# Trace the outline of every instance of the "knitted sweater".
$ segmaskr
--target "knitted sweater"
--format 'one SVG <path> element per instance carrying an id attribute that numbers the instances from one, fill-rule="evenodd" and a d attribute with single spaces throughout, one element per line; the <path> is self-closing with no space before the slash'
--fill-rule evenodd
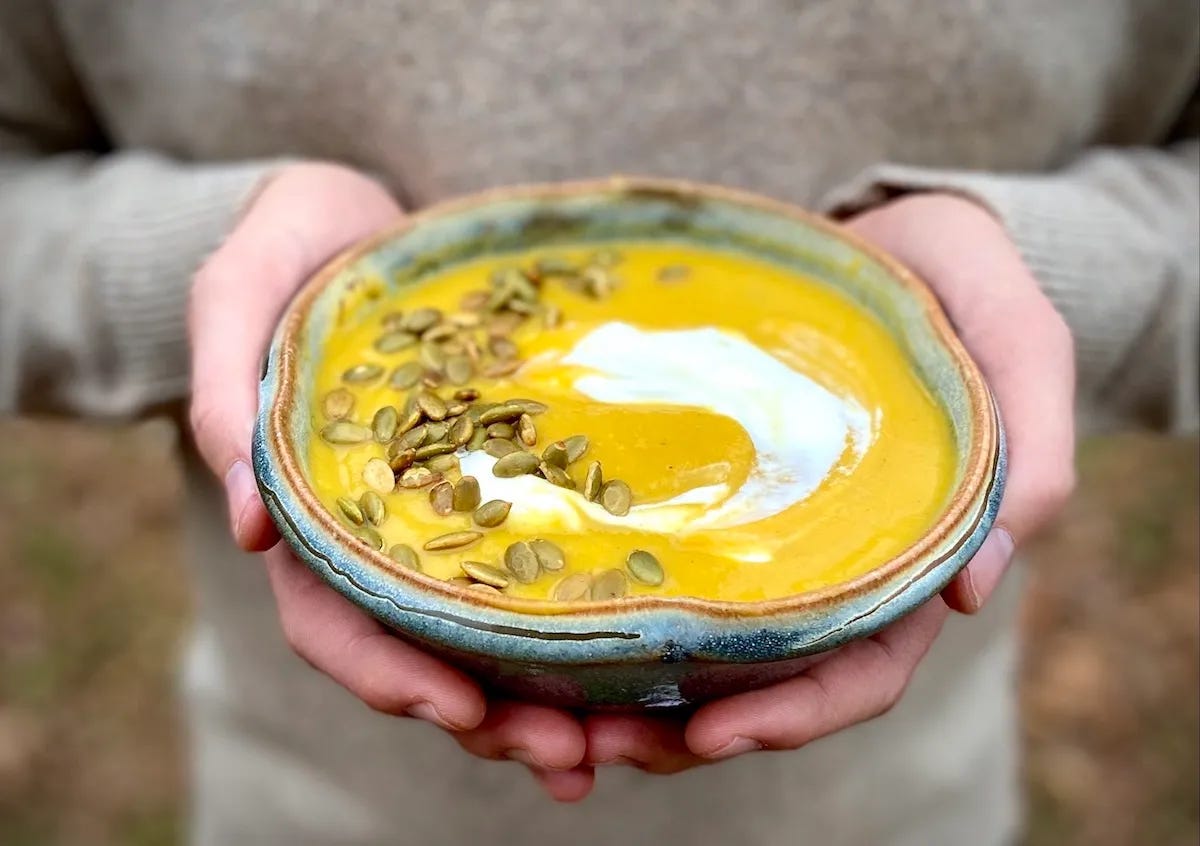
<path id="1" fill-rule="evenodd" d="M 1197 315 L 1200 296 L 1200 160 L 1195 103 L 1200 33 L 1194 0 L 746 0 L 608 0 L 343 0 L 5 0 L 0 18 L 0 411 L 110 416 L 144 415 L 181 400 L 187 392 L 186 301 L 192 272 L 227 232 L 262 178 L 287 159 L 332 159 L 368 170 L 389 185 L 406 208 L 505 183 L 636 173 L 725 183 L 821 209 L 863 206 L 902 191 L 934 188 L 967 194 L 996 212 L 1075 335 L 1084 422 L 1138 420 L 1185 430 L 1197 426 Z M 1012 659 L 1006 612 L 950 624 L 895 713 L 797 754 L 735 762 L 647 785 L 626 771 L 604 778 L 597 798 L 582 809 L 546 809 L 514 773 L 500 778 L 461 757 L 429 728 L 369 714 L 288 654 L 273 619 L 265 578 L 229 544 L 218 494 L 195 472 L 187 520 L 201 604 L 193 687 L 198 725 L 198 808 L 225 803 L 197 839 L 210 843 L 316 842 L 498 842 L 494 832 L 533 832 L 568 842 L 794 843 L 800 830 L 832 843 L 999 843 L 1013 825 L 1012 709 L 1005 683 Z M 431 811 L 470 795 L 472 807 Z M 257 824 L 276 826 L 274 835 L 246 834 Z M 636 816 L 632 839 L 619 821 Z"/>

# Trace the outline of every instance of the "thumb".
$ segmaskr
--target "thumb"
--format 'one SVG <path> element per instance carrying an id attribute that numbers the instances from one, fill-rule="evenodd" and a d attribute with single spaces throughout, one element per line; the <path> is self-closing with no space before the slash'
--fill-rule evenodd
<path id="1" fill-rule="evenodd" d="M 264 186 L 228 240 L 210 257 L 194 278 L 188 314 L 192 353 L 192 394 L 190 420 L 198 449 L 212 471 L 225 484 L 232 532 L 240 547 L 252 551 L 270 548 L 279 538 L 258 494 L 249 455 L 256 410 L 260 363 L 280 313 L 298 287 L 331 256 L 394 220 L 402 212 L 380 186 L 354 171 L 331 165 L 305 164 L 283 170 Z"/>

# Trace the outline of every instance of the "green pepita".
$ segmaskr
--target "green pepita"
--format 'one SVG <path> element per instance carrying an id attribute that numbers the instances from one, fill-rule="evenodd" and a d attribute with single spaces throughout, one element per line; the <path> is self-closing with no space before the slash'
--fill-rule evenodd
<path id="1" fill-rule="evenodd" d="M 425 461 L 424 465 L 431 470 L 439 473 L 444 476 L 450 473 L 456 473 L 460 472 L 460 463 L 458 457 L 453 454 L 446 454 L 433 457 Z"/>
<path id="2" fill-rule="evenodd" d="M 611 514 L 615 516 L 625 516 L 629 511 L 632 501 L 632 493 L 627 484 L 617 479 L 604 483 L 601 489 L 599 500 L 602 506 Z"/>
<path id="3" fill-rule="evenodd" d="M 515 451 L 498 459 L 493 466 L 492 471 L 496 477 L 505 478 L 511 478 L 532 473 L 538 469 L 539 462 L 537 457 L 529 453 L 521 451 Z"/>
<path id="4" fill-rule="evenodd" d="M 543 450 L 541 457 L 543 462 L 561 469 L 565 469 L 569 463 L 568 451 L 565 442 L 561 441 L 557 441 L 550 444 Z"/>
<path id="5" fill-rule="evenodd" d="M 371 429 L 356 423 L 345 421 L 338 421 L 322 427 L 321 434 L 322 439 L 331 444 L 346 445 L 362 443 L 370 440 L 373 434 Z"/>
<path id="6" fill-rule="evenodd" d="M 418 489 L 429 485 L 441 480 L 441 476 L 426 467 L 414 466 L 403 471 L 398 481 L 399 487 L 407 489 Z"/>
<path id="7" fill-rule="evenodd" d="M 586 475 L 583 490 L 583 494 L 586 499 L 591 502 L 596 502 L 600 495 L 603 484 L 603 475 L 601 465 L 599 461 L 593 461 L 589 466 Z"/>
<path id="8" fill-rule="evenodd" d="M 386 518 L 386 507 L 382 498 L 374 491 L 365 491 L 358 501 L 361 511 L 367 522 L 377 526 L 381 524 Z"/>
<path id="9" fill-rule="evenodd" d="M 337 388 L 325 395 L 322 405 L 324 414 L 331 421 L 343 420 L 352 414 L 355 403 L 355 395 L 344 388 Z"/>
<path id="10" fill-rule="evenodd" d="M 451 426 L 448 433 L 448 437 L 451 443 L 460 447 L 468 443 L 474 434 L 475 430 L 475 423 L 466 415 L 457 417 Z"/>
<path id="11" fill-rule="evenodd" d="M 380 534 L 374 528 L 364 525 L 354 529 L 353 534 L 355 538 L 372 549 L 379 550 L 383 550 L 383 540 Z"/>
<path id="12" fill-rule="evenodd" d="M 427 444 L 415 450 L 415 459 L 418 461 L 424 461 L 433 457 L 452 453 L 457 449 L 454 444 L 441 442 L 435 443 Z"/>
<path id="13" fill-rule="evenodd" d="M 585 573 L 575 573 L 565 577 L 554 587 L 553 598 L 558 601 L 566 602 L 583 600 L 590 597 L 592 585 L 592 577 Z"/>
<path id="14" fill-rule="evenodd" d="M 363 363 L 353 366 L 343 372 L 342 377 L 343 381 L 350 384 L 366 384 L 375 381 L 383 375 L 383 369 L 380 365 Z"/>
<path id="15" fill-rule="evenodd" d="M 525 413 L 523 409 L 511 403 L 505 403 L 487 409 L 480 414 L 478 421 L 482 426 L 489 426 L 496 423 L 508 423 L 519 418 L 522 413 Z"/>
<path id="16" fill-rule="evenodd" d="M 371 427 L 376 441 L 382 444 L 388 443 L 395 437 L 399 422 L 399 413 L 395 407 L 387 405 L 378 409 L 373 417 Z"/>
<path id="17" fill-rule="evenodd" d="M 395 488 L 395 478 L 393 470 L 385 460 L 374 456 L 365 463 L 362 473 L 362 479 L 368 487 L 380 493 L 389 493 Z"/>
<path id="18" fill-rule="evenodd" d="M 400 365 L 394 370 L 389 378 L 389 385 L 393 388 L 400 390 L 405 390 L 415 386 L 422 377 L 423 369 L 420 363 L 415 361 L 411 361 Z"/>
<path id="19" fill-rule="evenodd" d="M 473 374 L 473 368 L 472 363 L 469 357 L 465 355 L 455 355 L 448 358 L 445 365 L 445 372 L 449 381 L 453 384 L 458 385 L 464 385 L 470 380 Z"/>
<path id="20" fill-rule="evenodd" d="M 494 528 L 502 524 L 508 516 L 512 503 L 501 500 L 491 500 L 477 507 L 473 514 L 473 521 L 478 525 L 485 528 Z"/>
<path id="21" fill-rule="evenodd" d="M 489 455 L 495 458 L 499 459 L 518 451 L 520 450 L 512 441 L 500 438 L 489 438 L 482 444 L 482 449 Z"/>
<path id="22" fill-rule="evenodd" d="M 460 531 L 449 533 L 432 538 L 423 545 L 427 551 L 444 551 L 460 549 L 475 543 L 482 537 L 482 533 L 475 531 Z"/>
<path id="23" fill-rule="evenodd" d="M 595 601 L 600 601 L 623 597 L 628 592 L 628 581 L 625 575 L 621 570 L 609 569 L 596 576 L 591 587 L 590 598 Z"/>
<path id="24" fill-rule="evenodd" d="M 479 505 L 481 497 L 478 480 L 472 476 L 462 476 L 454 486 L 452 504 L 454 510 L 460 512 L 470 512 L 475 510 Z"/>
<path id="25" fill-rule="evenodd" d="M 521 443 L 527 447 L 531 447 L 535 445 L 537 441 L 537 432 L 536 427 L 530 415 L 526 413 L 522 413 L 517 422 L 517 434 Z"/>
<path id="26" fill-rule="evenodd" d="M 406 316 L 402 322 L 403 328 L 412 333 L 420 335 L 427 331 L 442 320 L 441 311 L 435 308 L 418 308 Z"/>
<path id="27" fill-rule="evenodd" d="M 633 550 L 626 559 L 626 566 L 630 574 L 636 581 L 646 585 L 658 586 L 664 582 L 664 571 L 658 559 L 652 554 L 644 550 Z"/>
<path id="28" fill-rule="evenodd" d="M 463 561 L 460 566 L 463 572 L 478 583 L 500 590 L 506 588 L 510 583 L 510 577 L 496 567 L 485 563 L 472 561 Z"/>
<path id="29" fill-rule="evenodd" d="M 390 558 L 397 563 L 409 569 L 420 572 L 421 568 L 418 555 L 412 547 L 405 544 L 397 544 L 390 547 L 388 553 Z"/>
<path id="30" fill-rule="evenodd" d="M 346 518 L 352 523 L 357 526 L 363 524 L 365 517 L 358 503 L 348 497 L 337 497 L 336 503 L 339 509 Z"/>
<path id="31" fill-rule="evenodd" d="M 567 471 L 555 465 L 542 461 L 538 468 L 544 478 L 553 485 L 567 489 L 573 490 L 577 487 L 574 481 Z"/>
<path id="32" fill-rule="evenodd" d="M 514 438 L 516 433 L 512 425 L 508 423 L 494 423 L 487 427 L 487 433 L 490 438 L 499 438 L 509 440 Z"/>
<path id="33" fill-rule="evenodd" d="M 430 489 L 429 498 L 432 509 L 438 516 L 449 516 L 453 511 L 453 497 L 454 489 L 452 483 L 445 481 L 440 481 Z"/>
<path id="34" fill-rule="evenodd" d="M 586 452 L 589 446 L 589 439 L 584 435 L 574 435 L 565 439 L 563 443 L 565 447 L 568 463 L 574 462 L 580 459 Z"/>
<path id="35" fill-rule="evenodd" d="M 550 541 L 542 539 L 529 540 L 529 545 L 537 558 L 542 569 L 547 572 L 559 572 L 565 567 L 565 557 L 562 549 Z"/>
<path id="36" fill-rule="evenodd" d="M 375 350 L 384 354 L 394 354 L 414 346 L 418 340 L 417 336 L 407 331 L 400 330 L 388 332 L 378 337 L 374 343 Z"/>
<path id="37" fill-rule="evenodd" d="M 416 403 L 418 408 L 432 421 L 441 421 L 446 417 L 447 411 L 446 404 L 434 393 L 427 391 L 422 391 L 417 396 Z"/>
<path id="38" fill-rule="evenodd" d="M 540 565 L 537 558 L 527 542 L 518 542 L 509 546 L 506 550 L 504 556 L 505 565 L 509 572 L 519 581 L 525 584 L 532 584 L 537 578 L 540 571 Z"/>

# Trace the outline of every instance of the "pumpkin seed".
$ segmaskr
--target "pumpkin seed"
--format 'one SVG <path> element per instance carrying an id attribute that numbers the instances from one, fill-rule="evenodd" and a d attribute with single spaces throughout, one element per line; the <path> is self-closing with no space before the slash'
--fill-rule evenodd
<path id="1" fill-rule="evenodd" d="M 570 461 L 566 445 L 564 441 L 557 441 L 548 445 L 542 452 L 542 460 L 546 463 L 561 469 L 565 469 Z"/>
<path id="2" fill-rule="evenodd" d="M 472 476 L 462 476 L 454 486 L 452 504 L 454 510 L 460 512 L 474 511 L 479 505 L 481 497 L 478 480 Z"/>
<path id="3" fill-rule="evenodd" d="M 420 425 L 407 431 L 398 438 L 393 443 L 404 449 L 414 449 L 423 445 L 429 439 L 429 428 L 425 425 Z"/>
<path id="4" fill-rule="evenodd" d="M 413 448 L 399 448 L 393 451 L 391 447 L 400 447 L 400 441 L 395 441 L 389 445 L 387 463 L 394 473 L 402 473 L 414 464 L 416 458 L 416 450 Z"/>
<path id="5" fill-rule="evenodd" d="M 401 475 L 398 483 L 401 488 L 410 489 L 418 489 L 434 483 L 441 480 L 441 475 L 434 472 L 427 467 L 413 466 L 405 470 Z"/>
<path id="6" fill-rule="evenodd" d="M 432 509 L 438 516 L 449 516 L 453 511 L 452 503 L 454 491 L 453 485 L 446 481 L 440 481 L 430 489 L 429 498 Z"/>
<path id="7" fill-rule="evenodd" d="M 470 358 L 465 355 L 456 355 L 447 359 L 445 367 L 445 371 L 448 379 L 452 384 L 459 385 L 463 385 L 470 380 L 473 374 L 473 367 Z"/>
<path id="8" fill-rule="evenodd" d="M 378 337 L 374 343 L 374 348 L 379 352 L 385 354 L 394 354 L 414 346 L 418 341 L 417 336 L 409 332 L 401 330 L 388 332 Z"/>
<path id="9" fill-rule="evenodd" d="M 468 443 L 466 448 L 470 451 L 478 450 L 482 448 L 487 439 L 487 435 L 486 430 L 481 427 L 477 427 L 474 432 L 471 439 Z"/>
<path id="10" fill-rule="evenodd" d="M 326 394 L 323 400 L 323 411 L 326 418 L 333 421 L 345 419 L 350 416 L 353 411 L 355 403 L 355 395 L 344 388 L 337 388 Z"/>
<path id="11" fill-rule="evenodd" d="M 552 330 L 558 328 L 562 322 L 562 313 L 560 308 L 553 304 L 548 304 L 542 312 L 543 327 L 548 330 Z"/>
<path id="12" fill-rule="evenodd" d="M 490 585 L 479 582 L 468 584 L 467 588 L 477 593 L 498 594 L 496 595 L 502 594 L 502 591 Z"/>
<path id="13" fill-rule="evenodd" d="M 530 415 L 526 413 L 522 413 L 517 422 L 517 433 L 521 443 L 528 447 L 534 446 L 537 441 L 537 434 L 536 427 Z"/>
<path id="14" fill-rule="evenodd" d="M 615 516 L 625 516 L 629 511 L 632 500 L 632 494 L 627 484 L 618 480 L 613 480 L 602 484 L 599 501 L 606 511 Z"/>
<path id="15" fill-rule="evenodd" d="M 514 297 L 507 302 L 507 308 L 514 312 L 524 315 L 531 315 L 537 312 L 538 307 L 527 299 L 522 299 Z"/>
<path id="16" fill-rule="evenodd" d="M 468 443 L 474 434 L 475 430 L 475 424 L 468 416 L 461 416 L 455 419 L 449 430 L 448 435 L 449 440 L 456 446 L 462 446 Z"/>
<path id="17" fill-rule="evenodd" d="M 508 440 L 512 440 L 516 434 L 512 425 L 508 423 L 494 423 L 487 427 L 487 433 L 490 438 L 499 438 Z"/>
<path id="18" fill-rule="evenodd" d="M 365 465 L 362 472 L 362 479 L 368 487 L 381 493 L 389 493 L 395 488 L 395 478 L 393 470 L 385 460 L 376 457 L 368 460 Z"/>
<path id="19" fill-rule="evenodd" d="M 510 422 L 519 418 L 524 411 L 523 409 L 510 403 L 505 403 L 487 409 L 480 414 L 478 421 L 482 426 L 489 426 L 495 423 Z"/>
<path id="20" fill-rule="evenodd" d="M 386 313 L 381 319 L 381 324 L 386 331 L 398 331 L 401 327 L 403 320 L 403 313 L 399 311 Z"/>
<path id="21" fill-rule="evenodd" d="M 444 551 L 460 549 L 476 542 L 482 537 L 482 533 L 475 531 L 459 531 L 441 535 L 431 539 L 424 544 L 424 549 L 431 551 Z"/>
<path id="22" fill-rule="evenodd" d="M 385 444 L 391 441 L 395 436 L 399 422 L 399 413 L 394 406 L 386 405 L 377 410 L 372 421 L 372 428 L 375 440 L 380 443 Z"/>
<path id="23" fill-rule="evenodd" d="M 511 478 L 531 473 L 538 469 L 539 462 L 536 456 L 522 451 L 514 451 L 498 459 L 493 466 L 492 471 L 496 477 L 505 478 Z"/>
<path id="24" fill-rule="evenodd" d="M 510 440 L 499 438 L 488 438 L 482 445 L 482 449 L 489 455 L 495 458 L 500 459 L 506 456 L 519 451 L 519 448 Z"/>
<path id="25" fill-rule="evenodd" d="M 477 341 L 472 337 L 467 337 L 463 343 L 464 352 L 474 367 L 478 367 L 482 359 L 482 351 Z"/>
<path id="26" fill-rule="evenodd" d="M 405 544 L 396 544 L 391 546 L 388 552 L 390 558 L 397 563 L 409 569 L 420 572 L 421 568 L 418 555 L 412 547 Z"/>
<path id="27" fill-rule="evenodd" d="M 498 361 L 488 365 L 483 370 L 483 375 L 489 378 L 499 378 L 511 375 L 521 368 L 524 362 L 517 359 Z"/>
<path id="28" fill-rule="evenodd" d="M 450 315 L 448 319 L 455 326 L 464 329 L 470 329 L 478 327 L 482 322 L 482 318 L 477 312 L 471 311 L 461 311 Z"/>
<path id="29" fill-rule="evenodd" d="M 507 312 L 495 315 L 487 322 L 487 331 L 490 336 L 498 336 L 509 335 L 518 328 L 526 319 L 524 315 L 519 314 L 512 312 Z"/>
<path id="30" fill-rule="evenodd" d="M 603 298 L 609 294 L 615 286 L 612 275 L 602 267 L 589 267 L 582 272 L 580 278 L 583 285 L 584 293 L 595 299 Z"/>
<path id="31" fill-rule="evenodd" d="M 348 497 L 337 497 L 336 503 L 341 512 L 349 521 L 355 525 L 362 525 L 364 521 L 364 515 L 358 503 Z"/>
<path id="32" fill-rule="evenodd" d="M 637 581 L 645 585 L 658 586 L 664 582 L 664 571 L 658 559 L 652 554 L 644 550 L 633 550 L 626 559 L 626 566 L 631 576 Z"/>
<path id="33" fill-rule="evenodd" d="M 592 254 L 589 259 L 589 263 L 603 267 L 611 267 L 620 263 L 623 259 L 622 255 L 615 250 L 609 249 L 602 249 Z"/>
<path id="34" fill-rule="evenodd" d="M 380 365 L 364 363 L 352 366 L 341 375 L 344 382 L 352 384 L 364 384 L 372 382 L 378 379 L 383 373 L 383 369 Z"/>
<path id="35" fill-rule="evenodd" d="M 499 406 L 495 403 L 473 403 L 466 413 L 478 425 L 487 425 L 481 423 L 481 416 L 486 412 Z"/>
<path id="36" fill-rule="evenodd" d="M 381 536 L 374 528 L 364 525 L 353 530 L 353 534 L 356 539 L 373 549 L 378 550 L 383 550 L 383 540 Z"/>
<path id="37" fill-rule="evenodd" d="M 407 315 L 402 321 L 403 328 L 412 333 L 419 335 L 425 332 L 441 321 L 442 315 L 439 309 L 426 307 L 417 309 Z"/>
<path id="38" fill-rule="evenodd" d="M 418 408 L 414 402 L 412 408 L 406 408 L 397 426 L 397 434 L 403 434 L 419 426 L 423 417 L 423 412 Z"/>
<path id="39" fill-rule="evenodd" d="M 676 282 L 684 280 L 689 276 L 691 271 L 689 267 L 682 265 L 668 265 L 659 269 L 657 273 L 657 279 L 661 282 Z"/>
<path id="40" fill-rule="evenodd" d="M 563 578 L 554 588 L 553 596 L 555 600 L 565 602 L 583 600 L 590 596 L 592 585 L 592 577 L 585 573 L 575 573 Z"/>
<path id="41" fill-rule="evenodd" d="M 362 512 L 367 522 L 377 526 L 381 524 L 386 518 L 386 507 L 382 498 L 374 491 L 365 491 L 360 498 L 359 503 Z"/>
<path id="42" fill-rule="evenodd" d="M 466 412 L 469 407 L 467 403 L 456 401 L 447 404 L 447 417 L 456 417 Z"/>
<path id="43" fill-rule="evenodd" d="M 583 490 L 583 494 L 586 499 L 591 502 L 597 502 L 603 485 L 603 475 L 601 465 L 599 461 L 593 461 L 588 467 Z"/>
<path id="44" fill-rule="evenodd" d="M 439 345 L 431 341 L 423 341 L 418 355 L 418 359 L 423 366 L 429 371 L 440 373 L 444 372 L 447 362 L 447 358 L 444 352 Z"/>
<path id="45" fill-rule="evenodd" d="M 394 370 L 389 378 L 389 386 L 401 390 L 405 390 L 414 386 L 421 378 L 423 371 L 421 364 L 415 361 L 410 361 L 399 366 Z"/>
<path id="46" fill-rule="evenodd" d="M 428 459 L 424 463 L 427 468 L 443 475 L 452 472 L 456 473 L 460 472 L 460 463 L 458 457 L 452 454 L 445 454 Z"/>
<path id="47" fill-rule="evenodd" d="M 464 387 L 455 391 L 453 395 L 454 399 L 465 402 L 473 402 L 481 395 L 477 389 L 469 387 Z"/>
<path id="48" fill-rule="evenodd" d="M 525 584 L 532 584 L 537 578 L 540 571 L 540 565 L 537 558 L 527 542 L 518 542 L 509 546 L 506 550 L 504 556 L 505 565 L 509 572 L 519 581 Z"/>
<path id="49" fill-rule="evenodd" d="M 461 569 L 466 575 L 482 585 L 491 587 L 498 590 L 506 588 L 510 583 L 510 578 L 499 569 L 486 563 L 471 561 L 465 561 L 460 564 Z"/>
<path id="50" fill-rule="evenodd" d="M 568 463 L 575 462 L 585 454 L 589 446 L 589 439 L 584 435 L 574 435 L 565 439 L 563 443 L 565 447 Z"/>
<path id="51" fill-rule="evenodd" d="M 452 577 L 446 582 L 460 587 L 474 589 L 475 584 L 465 577 Z"/>
<path id="52" fill-rule="evenodd" d="M 330 444 L 345 445 L 362 443 L 371 439 L 373 434 L 371 429 L 356 423 L 345 421 L 338 421 L 327 425 L 321 431 L 321 437 Z"/>
<path id="53" fill-rule="evenodd" d="M 534 415 L 545 413 L 549 408 L 546 404 L 530 399 L 519 398 L 509 400 L 504 403 L 505 406 L 516 409 L 525 414 Z"/>
<path id="54" fill-rule="evenodd" d="M 434 393 L 427 391 L 423 391 L 418 394 L 416 402 L 419 409 L 431 420 L 436 421 L 440 421 L 444 419 L 447 413 L 446 404 Z"/>
<path id="55" fill-rule="evenodd" d="M 415 450 L 415 457 L 417 461 L 424 461 L 431 458 L 452 453 L 457 449 L 453 444 L 442 442 L 425 445 Z"/>
<path id="56" fill-rule="evenodd" d="M 441 421 L 437 421 L 426 424 L 427 432 L 427 443 L 436 443 L 445 440 L 449 433 L 450 425 Z"/>
<path id="57" fill-rule="evenodd" d="M 565 275 L 573 273 L 573 266 L 565 259 L 559 256 L 548 256 L 538 259 L 534 264 L 534 270 L 540 276 L 552 276 Z"/>
<path id="58" fill-rule="evenodd" d="M 542 461 L 538 468 L 545 479 L 555 486 L 573 490 L 576 488 L 576 484 L 567 471 L 555 465 Z"/>
<path id="59" fill-rule="evenodd" d="M 423 333 L 421 337 L 422 341 L 440 343 L 448 340 L 454 337 L 457 333 L 457 327 L 449 323 L 444 322 L 434 326 Z"/>
<path id="60" fill-rule="evenodd" d="M 549 572 L 559 572 L 565 567 L 565 558 L 562 549 L 550 541 L 542 539 L 534 539 L 528 543 L 538 560 L 542 570 Z"/>
<path id="61" fill-rule="evenodd" d="M 478 312 L 484 309 L 490 295 L 487 291 L 478 290 L 469 292 L 464 295 L 460 301 L 460 308 L 468 312 Z"/>
<path id="62" fill-rule="evenodd" d="M 519 352 L 517 345 L 509 338 L 502 336 L 495 336 L 489 339 L 488 346 L 489 350 L 496 358 L 504 360 L 516 358 Z"/>
<path id="63" fill-rule="evenodd" d="M 609 569 L 597 575 L 591 587 L 590 596 L 592 600 L 599 601 L 623 597 L 628 592 L 628 581 L 623 571 L 615 569 Z"/>
<path id="64" fill-rule="evenodd" d="M 508 516 L 512 503 L 501 500 L 491 500 L 477 507 L 473 514 L 473 520 L 477 525 L 487 528 L 494 528 L 502 524 Z"/>

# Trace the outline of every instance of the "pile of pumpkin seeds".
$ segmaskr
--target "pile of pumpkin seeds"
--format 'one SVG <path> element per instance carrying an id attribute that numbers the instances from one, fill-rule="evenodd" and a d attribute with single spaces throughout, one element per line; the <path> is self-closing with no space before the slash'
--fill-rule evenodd
<path id="1" fill-rule="evenodd" d="M 338 497 L 337 508 L 357 540 L 378 551 L 385 547 L 378 528 L 388 515 L 384 497 L 399 491 L 424 492 L 438 516 L 470 515 L 469 528 L 450 531 L 424 542 L 425 553 L 462 551 L 482 540 L 485 531 L 503 525 L 513 504 L 500 500 L 481 502 L 478 479 L 460 474 L 458 453 L 482 450 L 496 459 L 492 471 L 498 478 L 533 474 L 598 504 L 615 517 L 628 514 L 634 497 L 628 485 L 619 479 L 605 480 L 600 461 L 591 461 L 578 479 L 572 472 L 589 449 L 589 438 L 581 434 L 540 446 L 536 417 L 550 411 L 544 403 L 518 397 L 485 402 L 479 389 L 468 384 L 477 377 L 498 381 L 516 372 L 523 363 L 513 332 L 538 320 L 545 329 L 557 328 L 563 319 L 557 307 L 541 300 L 546 285 L 556 283 L 582 296 L 600 300 L 614 290 L 618 281 L 611 269 L 621 258 L 615 252 L 601 251 L 580 267 L 555 258 L 542 258 L 527 268 L 509 267 L 492 273 L 487 287 L 465 294 L 455 314 L 428 307 L 386 314 L 373 345 L 378 354 L 399 359 L 389 367 L 369 361 L 353 365 L 342 373 L 342 385 L 322 397 L 322 439 L 335 447 L 380 443 L 386 456 L 367 459 L 360 473 L 367 490 L 358 498 Z M 509 545 L 501 562 L 463 561 L 462 576 L 450 580 L 483 592 L 503 591 L 513 583 L 532 584 L 543 576 L 556 577 L 565 567 L 564 551 L 548 540 L 534 539 Z M 649 586 L 662 585 L 665 576 L 657 558 L 642 549 L 632 551 L 621 569 L 566 575 L 551 592 L 558 601 L 613 599 L 627 594 L 630 580 Z M 359 409 L 354 389 L 384 384 L 406 395 L 403 402 L 374 409 Z M 390 546 L 387 554 L 401 566 L 421 571 L 420 554 L 406 544 Z"/>

